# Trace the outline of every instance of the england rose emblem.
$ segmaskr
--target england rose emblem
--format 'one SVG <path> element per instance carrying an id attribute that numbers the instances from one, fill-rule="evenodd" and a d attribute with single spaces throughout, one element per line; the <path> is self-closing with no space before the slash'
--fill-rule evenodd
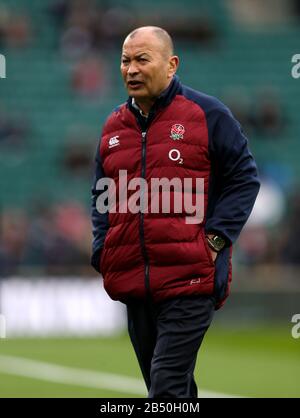
<path id="1" fill-rule="evenodd" d="M 179 124 L 174 124 L 171 128 L 171 133 L 170 138 L 174 140 L 184 139 L 183 138 L 183 136 L 185 132 L 185 129 L 183 125 Z"/>

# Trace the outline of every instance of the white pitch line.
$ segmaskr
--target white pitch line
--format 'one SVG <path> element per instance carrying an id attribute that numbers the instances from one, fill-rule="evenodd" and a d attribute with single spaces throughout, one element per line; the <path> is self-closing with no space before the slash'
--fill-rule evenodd
<path id="1" fill-rule="evenodd" d="M 127 377 L 109 373 L 97 372 L 84 369 L 77 369 L 39 361 L 4 355 L 0 355 L 0 372 L 26 377 L 47 381 L 84 387 L 88 387 L 100 389 L 106 389 L 129 394 L 132 393 L 145 396 L 146 392 L 145 386 L 142 380 L 130 377 Z"/>
<path id="2" fill-rule="evenodd" d="M 14 375 L 46 381 L 64 384 L 101 389 L 130 394 L 140 395 L 146 398 L 147 394 L 144 382 L 140 379 L 110 373 L 96 372 L 84 369 L 79 369 L 23 358 L 5 355 L 0 355 L 0 372 L 7 374 Z M 199 391 L 199 397 L 204 398 L 234 398 L 235 396 L 207 391 Z"/>

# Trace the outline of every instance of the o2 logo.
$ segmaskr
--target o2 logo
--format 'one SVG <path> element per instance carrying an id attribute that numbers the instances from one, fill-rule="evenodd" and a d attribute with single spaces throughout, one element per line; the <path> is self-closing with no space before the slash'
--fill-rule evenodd
<path id="1" fill-rule="evenodd" d="M 296 339 L 300 338 L 300 314 L 294 314 L 291 320 L 292 323 L 296 323 L 295 324 L 292 329 L 291 334 L 292 332 L 292 337 Z"/>
<path id="2" fill-rule="evenodd" d="M 6 78 L 6 60 L 4 55 L 0 54 L 0 78 Z"/>
<path id="3" fill-rule="evenodd" d="M 295 64 L 292 68 L 291 73 L 291 74 L 294 79 L 296 79 L 300 78 L 300 54 L 294 54 L 291 60 L 291 62 Z"/>
<path id="4" fill-rule="evenodd" d="M 171 149 L 169 152 L 169 157 L 172 161 L 177 162 L 177 160 L 179 164 L 183 164 L 183 158 L 182 158 L 179 150 L 177 149 Z"/>

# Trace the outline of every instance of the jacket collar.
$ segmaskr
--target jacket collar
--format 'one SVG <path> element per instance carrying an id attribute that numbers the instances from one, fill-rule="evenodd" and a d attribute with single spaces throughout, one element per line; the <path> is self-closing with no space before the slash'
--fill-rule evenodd
<path id="1" fill-rule="evenodd" d="M 150 111 L 150 113 L 156 112 L 159 108 L 164 107 L 165 107 L 170 104 L 176 95 L 180 92 L 181 88 L 181 83 L 178 76 L 176 75 L 175 75 L 172 80 L 170 84 L 160 95 L 156 100 L 152 107 Z M 136 104 L 133 99 L 130 95 L 127 101 L 127 105 L 131 111 L 136 114 L 141 112 L 140 111 L 140 110 Z"/>

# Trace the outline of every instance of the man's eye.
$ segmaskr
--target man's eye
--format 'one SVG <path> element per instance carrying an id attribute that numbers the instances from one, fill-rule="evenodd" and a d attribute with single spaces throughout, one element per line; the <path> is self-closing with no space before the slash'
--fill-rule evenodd
<path id="1" fill-rule="evenodd" d="M 122 60 L 122 64 L 128 64 L 129 61 L 127 60 Z"/>

